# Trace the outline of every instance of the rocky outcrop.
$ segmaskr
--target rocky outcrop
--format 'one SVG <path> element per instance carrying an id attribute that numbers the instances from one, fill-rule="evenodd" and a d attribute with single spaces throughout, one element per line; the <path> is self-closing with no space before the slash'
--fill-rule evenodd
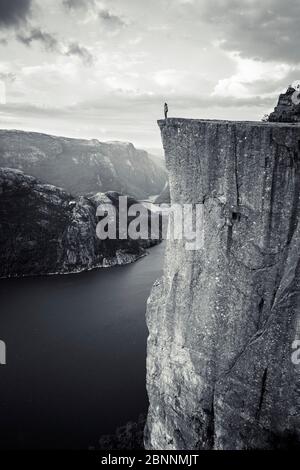
<path id="1" fill-rule="evenodd" d="M 145 435 L 145 445 L 149 449 L 269 449 L 300 446 L 300 369 L 291 359 L 293 341 L 299 337 L 300 293 L 300 204 L 300 126 L 274 123 L 212 121 L 180 119 L 159 120 L 169 176 L 172 203 L 187 204 L 202 204 L 203 213 L 203 245 L 196 251 L 187 251 L 184 240 L 168 240 L 163 277 L 154 286 L 148 303 L 147 320 L 149 331 L 147 362 L 147 386 L 150 404 Z"/>
<path id="2" fill-rule="evenodd" d="M 81 196 L 75 197 L 63 190 L 55 186 L 40 184 L 34 177 L 26 175 L 20 170 L 7 169 L 0 169 L 0 277 L 37 275 L 44 274 L 79 272 L 97 267 L 104 267 L 131 263 L 146 254 L 146 248 L 158 242 L 157 240 L 98 240 L 96 233 L 96 227 L 99 220 L 96 215 L 98 204 L 112 204 L 117 211 L 118 193 L 99 193 L 89 198 Z M 133 199 L 129 199 L 128 206 L 137 202 Z"/>
<path id="3" fill-rule="evenodd" d="M 295 123 L 300 122 L 300 91 L 299 86 L 296 91 L 296 89 L 291 86 L 290 85 L 286 92 L 282 94 L 280 94 L 277 106 L 275 107 L 274 112 L 271 113 L 268 119 L 271 122 L 286 122 Z"/>
<path id="4" fill-rule="evenodd" d="M 19 169 L 37 178 L 42 182 L 64 188 L 73 195 L 84 195 L 97 192 L 104 192 L 112 190 L 132 196 L 139 199 L 145 199 L 151 195 L 158 195 L 162 190 L 166 182 L 166 173 L 162 165 L 157 165 L 150 157 L 146 151 L 136 149 L 131 143 L 113 142 L 102 143 L 96 140 L 73 139 L 37 133 L 9 130 L 0 130 L 0 167 L 7 167 Z"/>

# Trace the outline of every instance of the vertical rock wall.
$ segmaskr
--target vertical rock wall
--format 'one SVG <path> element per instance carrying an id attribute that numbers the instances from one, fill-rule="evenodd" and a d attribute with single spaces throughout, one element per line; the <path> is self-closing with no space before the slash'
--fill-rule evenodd
<path id="1" fill-rule="evenodd" d="M 149 331 L 147 365 L 147 383 L 150 405 L 145 435 L 147 449 L 226 449 L 281 448 L 298 446 L 300 442 L 300 366 L 294 365 L 291 359 L 293 341 L 299 337 L 300 293 L 300 226 L 299 222 L 300 164 L 300 126 L 290 124 L 170 119 L 159 121 L 169 176 L 172 203 L 203 204 L 204 222 L 204 242 L 201 250 L 187 251 L 182 240 L 168 241 L 163 278 L 155 284 L 148 302 L 147 319 Z"/>

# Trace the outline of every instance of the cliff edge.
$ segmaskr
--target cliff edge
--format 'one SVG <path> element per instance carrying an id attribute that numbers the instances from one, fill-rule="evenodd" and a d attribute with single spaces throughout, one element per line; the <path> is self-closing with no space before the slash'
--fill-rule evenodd
<path id="1" fill-rule="evenodd" d="M 213 121 L 170 118 L 159 122 L 169 176 L 172 203 L 202 205 L 203 213 L 203 243 L 200 249 L 188 251 L 183 240 L 168 240 L 163 277 L 154 286 L 148 302 L 147 321 L 149 330 L 147 364 L 147 386 L 150 404 L 144 442 L 147 449 L 267 449 L 300 447 L 300 367 L 292 359 L 294 341 L 300 338 L 300 226 L 299 222 L 300 162 L 300 125 L 287 123 Z"/>

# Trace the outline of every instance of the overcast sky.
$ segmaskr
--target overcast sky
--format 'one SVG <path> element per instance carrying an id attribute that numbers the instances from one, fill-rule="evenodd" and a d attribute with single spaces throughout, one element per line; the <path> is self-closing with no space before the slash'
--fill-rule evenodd
<path id="1" fill-rule="evenodd" d="M 101 140 L 127 140 L 140 147 L 160 147 L 160 139 L 156 120 L 162 116 L 164 100 L 169 103 L 170 116 L 202 118 L 259 119 L 273 108 L 278 94 L 292 82 L 300 77 L 300 0 L 72 0 L 0 0 L 0 127 L 24 129 L 74 137 L 97 138 Z"/>

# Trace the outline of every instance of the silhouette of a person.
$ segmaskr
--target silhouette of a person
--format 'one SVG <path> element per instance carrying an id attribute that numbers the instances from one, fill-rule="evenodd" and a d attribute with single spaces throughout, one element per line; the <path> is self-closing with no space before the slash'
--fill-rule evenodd
<path id="1" fill-rule="evenodd" d="M 168 117 L 168 115 L 167 117 L 168 111 L 168 106 L 166 102 L 164 105 L 164 113 L 166 121 Z"/>

